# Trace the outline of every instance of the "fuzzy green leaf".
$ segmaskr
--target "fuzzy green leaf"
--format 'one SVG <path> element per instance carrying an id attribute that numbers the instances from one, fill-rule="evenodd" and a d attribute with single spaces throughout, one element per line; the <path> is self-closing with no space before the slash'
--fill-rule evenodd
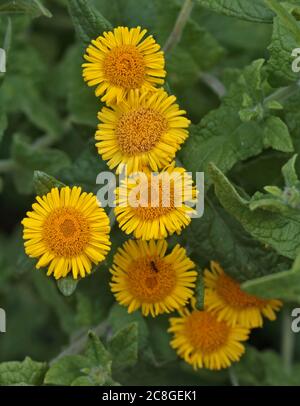
<path id="1" fill-rule="evenodd" d="M 207 186 L 211 181 L 207 176 L 207 170 L 209 162 L 214 162 L 222 171 L 227 172 L 239 161 L 258 155 L 266 148 L 271 148 L 287 152 L 293 150 L 292 142 L 286 126 L 280 118 L 267 116 L 263 119 L 258 116 L 247 121 L 241 119 L 240 113 L 246 94 L 248 101 L 248 105 L 253 104 L 253 108 L 264 103 L 264 89 L 269 88 L 262 69 L 264 60 L 257 60 L 243 70 L 236 82 L 231 87 L 228 94 L 224 99 L 220 107 L 206 115 L 199 124 L 191 127 L 190 136 L 180 152 L 180 158 L 186 169 L 193 172 L 200 171 L 205 171 Z"/>
<path id="2" fill-rule="evenodd" d="M 94 366 L 100 366 L 105 370 L 109 372 L 110 372 L 111 368 L 111 356 L 104 346 L 99 338 L 94 332 L 90 331 L 88 335 L 88 341 L 86 350 L 85 354 L 86 356 L 91 362 Z"/>
<path id="3" fill-rule="evenodd" d="M 116 303 L 112 306 L 108 318 L 108 322 L 110 325 L 114 334 L 116 334 L 122 329 L 131 324 L 135 322 L 138 324 L 138 341 L 140 349 L 144 349 L 148 344 L 149 333 L 147 325 L 145 320 L 139 312 L 137 312 L 130 314 L 128 313 L 126 308 Z"/>
<path id="4" fill-rule="evenodd" d="M 300 213 L 297 209 L 287 208 L 286 212 L 276 212 L 259 208 L 250 209 L 250 200 L 240 196 L 237 191 L 221 171 L 215 165 L 211 163 L 209 167 L 210 174 L 214 182 L 216 195 L 223 206 L 229 213 L 233 215 L 252 236 L 262 242 L 271 246 L 280 254 L 289 258 L 294 259 L 300 249 Z M 270 274 L 274 270 L 270 270 Z"/>
<path id="5" fill-rule="evenodd" d="M 41 385 L 43 381 L 44 376 L 47 370 L 47 363 L 37 362 L 32 360 L 27 356 L 24 361 L 20 362 L 16 361 L 8 362 L 4 362 L 0 364 L 0 386 L 13 385 Z"/>
<path id="6" fill-rule="evenodd" d="M 26 14 L 35 17 L 41 16 L 52 17 L 51 12 L 43 6 L 40 0 L 4 0 L 0 6 L 0 14 Z"/>
<path id="7" fill-rule="evenodd" d="M 249 21 L 271 23 L 274 15 L 270 9 L 267 6 L 264 0 L 203 0 L 196 0 L 200 5 L 218 13 L 224 14 L 226 15 L 235 17 Z"/>
<path id="8" fill-rule="evenodd" d="M 300 303 L 300 257 L 298 256 L 295 261 L 291 270 L 288 270 L 274 274 L 269 275 L 249 281 L 245 282 L 241 287 L 252 294 L 268 299 L 276 298 L 281 299 L 286 302 L 291 302 Z"/>
<path id="9" fill-rule="evenodd" d="M 81 355 L 68 355 L 61 358 L 54 363 L 50 368 L 47 373 L 45 377 L 44 383 L 54 385 L 67 386 L 71 385 L 74 380 L 84 374 L 83 370 L 92 366 L 91 362 L 88 358 Z"/>
<path id="10" fill-rule="evenodd" d="M 260 277 L 269 273 L 271 267 L 274 272 L 279 272 L 289 268 L 291 262 L 278 255 L 271 247 L 267 247 L 254 239 L 250 234 L 246 232 L 237 220 L 223 209 L 210 192 L 205 200 L 205 206 L 204 215 L 198 219 L 193 219 L 189 227 L 184 234 L 191 252 L 192 259 L 198 264 L 204 267 L 212 260 L 218 261 L 228 274 L 237 280 L 241 282 Z"/>
<path id="11" fill-rule="evenodd" d="M 74 280 L 73 277 L 69 276 L 67 276 L 67 277 L 59 279 L 57 282 L 58 289 L 59 289 L 61 293 L 65 296 L 70 296 L 75 292 L 78 282 L 78 280 Z"/>
<path id="12" fill-rule="evenodd" d="M 127 368 L 132 366 L 136 364 L 138 356 L 138 324 L 135 322 L 128 325 L 120 330 L 114 335 L 109 343 L 109 349 L 112 355 L 113 359 L 113 368 L 120 369 Z"/>
<path id="13" fill-rule="evenodd" d="M 270 45 L 268 48 L 270 53 L 270 57 L 267 65 L 270 71 L 272 78 L 276 79 L 277 83 L 281 84 L 285 84 L 296 81 L 299 77 L 299 72 L 293 72 L 292 65 L 294 60 L 297 56 L 293 56 L 293 50 L 299 48 L 300 34 L 300 24 L 291 14 L 298 6 L 286 3 L 288 10 L 284 7 L 277 3 L 272 0 L 267 0 L 268 3 L 275 5 L 274 11 L 276 11 L 278 15 L 274 18 L 272 40 Z"/>
<path id="14" fill-rule="evenodd" d="M 38 195 L 42 196 L 48 193 L 52 188 L 56 187 L 60 188 L 64 186 L 66 186 L 65 185 L 53 177 L 41 171 L 35 171 L 34 174 L 33 181 L 35 190 L 37 194 Z"/>
<path id="15" fill-rule="evenodd" d="M 171 52 L 166 54 L 166 59 L 168 75 L 172 84 L 177 84 L 181 85 L 194 83 L 198 81 L 201 72 L 205 72 L 212 68 L 221 58 L 224 54 L 224 49 L 210 33 L 194 21 L 190 20 L 187 24 L 180 40 L 176 47 Z M 206 58 L 202 58 L 204 54 Z"/>
<path id="16" fill-rule="evenodd" d="M 234 372 L 240 385 L 247 386 L 280 386 L 285 385 L 289 386 L 294 385 L 299 386 L 300 382 L 299 374 L 300 370 L 300 363 L 295 363 L 292 367 L 292 371 L 287 371 L 284 367 L 283 369 L 282 359 L 276 352 L 268 350 L 266 351 L 259 351 L 253 347 L 247 345 L 246 354 L 242 357 L 241 361 L 232 366 Z"/>
<path id="17" fill-rule="evenodd" d="M 285 182 L 286 186 L 291 187 L 297 185 L 299 181 L 298 176 L 296 172 L 295 165 L 297 157 L 297 154 L 295 154 L 282 168 L 282 172 Z"/>
<path id="18" fill-rule="evenodd" d="M 264 132 L 263 137 L 264 147 L 266 148 L 270 147 L 276 150 L 285 152 L 289 152 L 293 151 L 293 145 L 289 131 L 287 126 L 280 118 L 275 116 L 271 116 L 266 119 L 264 124 L 263 131 Z"/>
<path id="19" fill-rule="evenodd" d="M 84 45 L 87 45 L 92 39 L 96 39 L 100 35 L 106 30 L 110 30 L 112 27 L 110 23 L 106 19 L 98 10 L 91 6 L 87 0 L 68 0 L 68 5 L 70 14 L 73 21 L 74 26 L 78 36 L 80 38 Z"/>

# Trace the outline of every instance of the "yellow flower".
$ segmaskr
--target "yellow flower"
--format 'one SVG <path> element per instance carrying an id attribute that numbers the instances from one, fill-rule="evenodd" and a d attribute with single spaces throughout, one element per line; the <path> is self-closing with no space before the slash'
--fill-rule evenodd
<path id="1" fill-rule="evenodd" d="M 239 283 L 225 273 L 218 263 L 211 261 L 211 271 L 206 269 L 204 274 L 205 288 L 205 305 L 206 309 L 216 314 L 219 320 L 224 320 L 232 325 L 239 324 L 248 328 L 262 327 L 263 323 L 263 315 L 270 320 L 275 320 L 276 316 L 275 311 L 278 311 L 282 305 L 280 301 L 275 299 L 269 300 L 260 298 L 249 294 L 242 290 Z"/>
<path id="2" fill-rule="evenodd" d="M 104 210 L 98 206 L 96 197 L 91 193 L 81 193 L 81 187 L 64 187 L 59 190 L 53 187 L 47 195 L 36 197 L 37 202 L 32 205 L 33 211 L 27 212 L 27 217 L 23 219 L 22 223 L 24 227 L 25 250 L 27 255 L 32 258 L 39 258 L 36 268 L 49 266 L 47 276 L 53 274 L 56 279 L 67 276 L 71 271 L 74 279 L 79 276 L 83 277 L 87 274 L 91 273 L 92 263 L 97 264 L 103 260 L 110 248 L 109 233 L 110 229 L 109 220 Z"/>
<path id="3" fill-rule="evenodd" d="M 194 263 L 186 256 L 186 251 L 177 244 L 170 254 L 166 255 L 167 247 L 167 242 L 164 240 L 146 242 L 139 240 L 128 240 L 118 251 L 114 257 L 113 265 L 110 271 L 112 275 L 111 289 L 115 296 L 117 301 L 122 305 L 128 307 L 128 312 L 130 313 L 140 308 L 145 316 L 152 315 L 153 317 L 161 313 L 167 313 L 184 305 L 193 294 L 193 290 L 197 274 Z"/>
<path id="4" fill-rule="evenodd" d="M 135 238 L 145 240 L 165 238 L 175 232 L 178 234 L 191 222 L 191 216 L 195 210 L 186 204 L 190 203 L 194 203 L 197 195 L 191 176 L 182 168 L 170 166 L 158 174 L 152 174 L 148 171 L 127 178 L 121 182 L 121 186 L 116 191 L 116 200 L 115 215 L 121 229 L 127 234 L 133 233 Z"/>
<path id="5" fill-rule="evenodd" d="M 98 152 L 104 160 L 108 161 L 110 169 L 117 168 L 117 174 L 126 164 L 127 173 L 136 172 L 143 169 L 144 166 L 148 166 L 155 171 L 165 166 L 171 162 L 182 144 L 188 136 L 187 128 L 191 122 L 183 115 L 187 112 L 180 110 L 175 101 L 175 96 L 170 96 L 163 90 L 161 89 L 155 92 L 139 91 L 130 91 L 128 98 L 121 103 L 111 108 L 103 107 L 98 116 L 100 122 L 95 137 L 97 141 L 96 145 Z"/>
<path id="6" fill-rule="evenodd" d="M 147 89 L 154 90 L 157 85 L 163 84 L 166 73 L 164 69 L 165 62 L 163 53 L 160 48 L 151 35 L 143 39 L 147 30 L 141 30 L 141 27 L 134 28 L 122 27 L 117 27 L 113 31 L 105 32 L 89 45 L 84 56 L 87 62 L 83 64 L 83 77 L 89 86 L 97 86 L 95 93 L 97 97 L 104 94 L 101 100 L 109 104 L 120 103 L 131 89 Z"/>
<path id="7" fill-rule="evenodd" d="M 173 333 L 174 337 L 171 341 L 171 346 L 176 350 L 178 355 L 191 365 L 195 369 L 204 367 L 209 369 L 216 370 L 229 367 L 233 361 L 238 361 L 245 350 L 244 345 L 240 342 L 248 339 L 249 330 L 243 327 L 237 326 L 231 326 L 224 321 L 218 321 L 215 315 L 206 311 L 194 310 L 190 311 L 186 308 L 181 313 L 181 317 L 171 318 L 169 332 Z"/>

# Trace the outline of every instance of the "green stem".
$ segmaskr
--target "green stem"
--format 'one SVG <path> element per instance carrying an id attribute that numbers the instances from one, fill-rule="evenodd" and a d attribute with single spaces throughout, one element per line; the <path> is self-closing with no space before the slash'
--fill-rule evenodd
<path id="1" fill-rule="evenodd" d="M 284 102 L 295 94 L 300 90 L 300 83 L 298 82 L 286 87 L 280 88 L 265 98 L 264 103 L 265 106 L 268 102 L 273 101 Z"/>
<path id="2" fill-rule="evenodd" d="M 228 371 L 230 380 L 232 386 L 239 386 L 239 383 L 236 375 L 232 367 L 229 367 Z"/>
<path id="3" fill-rule="evenodd" d="M 1 160 L 0 161 L 0 173 L 7 173 L 13 171 L 15 168 L 15 164 L 13 160 L 11 159 L 3 159 Z"/>
<path id="4" fill-rule="evenodd" d="M 34 149 L 45 148 L 52 146 L 57 140 L 53 135 L 45 135 L 35 140 L 37 141 L 33 142 L 32 146 Z"/>
<path id="5" fill-rule="evenodd" d="M 163 48 L 163 49 L 165 53 L 170 52 L 177 44 L 180 40 L 182 33 L 187 22 L 190 16 L 193 6 L 193 0 L 185 0 L 179 13 L 176 21 L 172 31 L 169 36 Z"/>
<path id="6" fill-rule="evenodd" d="M 201 80 L 221 99 L 226 94 L 226 90 L 225 87 L 221 81 L 216 77 L 211 74 L 207 73 L 202 73 L 201 76 Z"/>
<path id="7" fill-rule="evenodd" d="M 284 370 L 289 374 L 291 373 L 294 354 L 295 340 L 295 336 L 291 329 L 291 323 L 290 310 L 287 306 L 283 311 L 282 317 L 281 340 L 281 352 Z"/>

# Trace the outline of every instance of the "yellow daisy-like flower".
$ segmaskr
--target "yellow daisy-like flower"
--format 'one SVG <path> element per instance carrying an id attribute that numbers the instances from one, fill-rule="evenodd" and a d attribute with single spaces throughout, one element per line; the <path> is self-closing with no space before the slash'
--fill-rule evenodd
<path id="1" fill-rule="evenodd" d="M 229 367 L 233 361 L 238 361 L 245 350 L 245 348 L 241 341 L 247 341 L 249 334 L 249 330 L 243 327 L 237 326 L 231 326 L 224 321 L 219 321 L 215 315 L 206 311 L 184 309 L 181 313 L 181 317 L 171 318 L 169 332 L 173 333 L 174 337 L 171 341 L 171 346 L 176 350 L 178 355 L 191 365 L 195 369 L 203 367 L 214 370 L 218 370 Z"/>
<path id="2" fill-rule="evenodd" d="M 161 313 L 167 313 L 186 304 L 193 294 L 197 273 L 195 270 L 195 265 L 186 255 L 186 250 L 178 245 L 176 245 L 170 254 L 166 255 L 167 247 L 167 242 L 164 240 L 146 242 L 141 240 L 128 240 L 118 251 L 114 256 L 113 265 L 110 271 L 112 275 L 111 289 L 120 304 L 127 307 L 129 313 L 133 312 L 140 308 L 145 316 L 152 315 L 153 317 Z"/>
<path id="3" fill-rule="evenodd" d="M 219 320 L 224 320 L 233 325 L 239 324 L 248 328 L 262 327 L 263 323 L 263 315 L 270 320 L 275 320 L 276 316 L 275 311 L 278 311 L 282 305 L 281 301 L 273 299 L 271 300 L 263 299 L 249 294 L 241 289 L 240 284 L 232 278 L 226 274 L 219 264 L 211 261 L 211 270 L 205 270 L 204 276 L 205 286 L 205 305 L 206 309 L 215 313 Z"/>
<path id="4" fill-rule="evenodd" d="M 81 192 L 81 187 L 64 187 L 60 189 L 54 188 L 46 195 L 36 197 L 37 202 L 32 205 L 33 211 L 27 212 L 27 217 L 23 219 L 22 223 L 24 227 L 25 250 L 27 255 L 32 258 L 39 258 L 35 268 L 48 267 L 47 276 L 53 274 L 56 279 L 67 276 L 71 271 L 74 279 L 79 276 L 84 277 L 91 272 L 92 263 L 97 264 L 103 260 L 110 248 L 109 233 L 110 229 L 108 217 L 103 209 L 99 206 L 95 195 Z"/>
<path id="5" fill-rule="evenodd" d="M 101 100 L 109 104 L 117 103 L 121 102 L 131 89 L 147 89 L 154 90 L 157 85 L 163 84 L 166 73 L 164 69 L 165 62 L 163 53 L 160 48 L 151 35 L 143 39 L 147 30 L 141 30 L 141 27 L 134 28 L 122 27 L 117 27 L 113 31 L 105 32 L 89 45 L 84 56 L 87 62 L 83 64 L 83 77 L 89 86 L 97 86 L 95 93 L 97 97 L 103 95 Z"/>
<path id="6" fill-rule="evenodd" d="M 187 204 L 194 204 L 197 194 L 190 175 L 186 173 L 185 169 L 177 167 L 170 166 L 163 171 L 155 175 L 147 171 L 141 174 L 132 176 L 127 178 L 121 182 L 121 186 L 116 191 L 116 200 L 115 215 L 121 229 L 127 234 L 133 233 L 135 238 L 145 240 L 165 238 L 175 232 L 179 234 L 191 221 L 191 215 L 196 211 Z"/>
<path id="7" fill-rule="evenodd" d="M 175 104 L 176 97 L 168 95 L 164 90 L 160 89 L 155 92 L 139 91 L 131 91 L 127 99 L 121 103 L 111 108 L 103 107 L 98 116 L 100 122 L 95 137 L 97 141 L 96 145 L 98 152 L 104 160 L 108 161 L 108 166 L 112 169 L 117 168 L 118 174 L 125 164 L 128 173 L 137 172 L 147 166 L 156 171 L 170 163 L 182 144 L 188 136 L 187 128 L 191 122 L 184 115 L 185 111 L 179 109 L 179 105 Z"/>

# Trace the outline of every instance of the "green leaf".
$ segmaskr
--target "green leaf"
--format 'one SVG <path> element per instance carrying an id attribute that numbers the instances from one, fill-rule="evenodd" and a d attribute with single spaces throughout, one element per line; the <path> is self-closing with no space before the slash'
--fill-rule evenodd
<path id="1" fill-rule="evenodd" d="M 80 38 L 84 45 L 87 45 L 92 39 L 96 39 L 100 35 L 106 30 L 111 30 L 112 28 L 111 24 L 106 19 L 98 10 L 90 6 L 87 0 L 68 0 L 68 5 L 70 14 L 76 31 L 79 38 Z"/>
<path id="2" fill-rule="evenodd" d="M 289 152 L 293 151 L 293 145 L 289 131 L 287 126 L 280 118 L 275 116 L 271 116 L 266 119 L 264 124 L 263 133 L 263 137 L 264 147 L 266 148 L 270 147 L 276 150 L 285 152 Z"/>
<path id="3" fill-rule="evenodd" d="M 40 0 L 4 0 L 4 3 L 0 5 L 0 14 L 25 14 L 29 15 L 33 17 L 37 17 L 41 16 L 52 17 L 51 12 L 43 6 Z"/>
<path id="4" fill-rule="evenodd" d="M 61 358 L 54 363 L 50 368 L 46 374 L 44 382 L 46 384 L 56 385 L 63 386 L 67 386 L 71 385 L 74 380 L 84 374 L 83 370 L 92 366 L 91 362 L 88 358 L 81 355 L 68 355 Z"/>
<path id="5" fill-rule="evenodd" d="M 54 139 L 58 139 L 62 136 L 64 129 L 60 118 L 57 113 L 57 109 L 48 102 L 46 103 L 42 96 L 36 89 L 36 85 L 28 83 L 23 85 L 25 94 L 20 95 L 20 99 L 21 109 L 27 116 L 32 123 L 38 128 L 44 131 Z"/>
<path id="6" fill-rule="evenodd" d="M 242 357 L 241 361 L 232 366 L 232 367 L 240 386 L 271 386 L 294 385 L 299 386 L 300 382 L 299 374 L 300 370 L 300 364 L 298 363 L 293 364 L 291 372 L 282 367 L 282 358 L 272 350 L 260 351 L 248 345 L 246 349 L 246 354 Z"/>
<path id="7" fill-rule="evenodd" d="M 210 174 L 213 180 L 215 187 L 215 192 L 219 200 L 225 209 L 236 218 L 251 235 L 262 242 L 271 246 L 280 254 L 289 258 L 294 259 L 300 249 L 300 211 L 290 208 L 285 212 L 276 212 L 259 208 L 251 210 L 250 205 L 250 200 L 240 196 L 236 190 L 225 176 L 212 162 L 209 167 Z M 273 271 L 270 268 L 270 273 Z"/>
<path id="8" fill-rule="evenodd" d="M 172 84 L 177 84 L 184 85 L 197 82 L 201 73 L 209 70 L 219 61 L 224 54 L 224 50 L 214 37 L 206 30 L 193 20 L 189 20 L 184 30 L 181 38 L 178 44 L 171 52 L 166 55 L 166 60 L 168 75 Z M 206 58 L 202 58 L 204 54 Z"/>
<path id="9" fill-rule="evenodd" d="M 291 302 L 300 303 L 300 257 L 298 256 L 295 261 L 291 270 L 284 271 L 258 278 L 245 282 L 241 287 L 252 294 L 268 299 L 276 298 L 281 299 L 286 302 Z"/>
<path id="10" fill-rule="evenodd" d="M 128 313 L 126 308 L 116 303 L 112 306 L 108 318 L 108 322 L 112 329 L 112 332 L 115 334 L 123 328 L 124 328 L 129 324 L 136 322 L 138 325 L 138 339 L 140 351 L 148 346 L 149 331 L 145 320 L 139 312 L 137 312 L 130 314 Z"/>
<path id="11" fill-rule="evenodd" d="M 41 171 L 34 171 L 34 175 L 33 180 L 35 190 L 37 194 L 38 195 L 42 196 L 48 193 L 52 188 L 56 187 L 60 188 L 64 186 L 66 186 L 65 185 L 53 177 Z"/>
<path id="12" fill-rule="evenodd" d="M 67 55 L 63 67 L 65 76 L 67 73 L 67 102 L 72 122 L 79 124 L 87 125 L 96 128 L 97 122 L 97 113 L 102 109 L 102 103 L 95 96 L 93 90 L 86 86 L 82 77 L 82 69 L 81 65 L 83 60 L 83 52 L 81 48 L 77 46 L 71 48 Z"/>
<path id="13" fill-rule="evenodd" d="M 280 4 L 278 0 L 265 0 L 266 3 L 269 7 L 272 10 L 276 13 L 279 18 L 293 35 L 295 39 L 299 42 L 300 40 L 300 27 L 297 23 L 296 19 L 286 10 L 284 6 Z M 294 7 L 290 10 L 292 11 L 297 7 Z M 290 7 L 289 3 L 288 6 Z"/>
<path id="14" fill-rule="evenodd" d="M 264 93 L 270 89 L 265 77 L 265 73 L 262 69 L 264 60 L 257 60 L 244 69 L 230 89 L 219 108 L 207 114 L 198 125 L 191 126 L 190 136 L 180 152 L 180 159 L 187 170 L 192 172 L 201 171 L 207 172 L 209 162 L 214 162 L 222 171 L 227 172 L 239 161 L 258 155 L 266 148 L 271 147 L 278 150 L 292 151 L 292 142 L 286 126 L 279 118 L 267 116 L 263 119 L 257 116 L 249 121 L 241 121 L 240 110 L 247 94 L 248 104 L 252 103 L 253 109 L 259 105 L 263 106 L 264 100 Z M 211 180 L 206 178 L 207 185 L 210 185 Z"/>
<path id="15" fill-rule="evenodd" d="M 92 379 L 91 377 L 87 376 L 79 376 L 81 377 L 77 377 L 71 384 L 71 386 L 95 386 L 95 384 Z"/>
<path id="16" fill-rule="evenodd" d="M 75 292 L 78 282 L 78 280 L 74 280 L 72 277 L 68 276 L 67 277 L 59 279 L 57 282 L 58 289 L 59 289 L 61 293 L 65 296 L 70 296 Z"/>
<path id="17" fill-rule="evenodd" d="M 285 182 L 286 186 L 292 187 L 293 186 L 297 185 L 299 181 L 298 176 L 296 172 L 295 165 L 297 157 L 297 154 L 295 154 L 282 168 L 282 172 Z"/>
<path id="18" fill-rule="evenodd" d="M 278 255 L 271 247 L 267 247 L 254 239 L 250 234 L 246 232 L 237 220 L 223 209 L 215 198 L 210 192 L 205 199 L 205 207 L 204 214 L 201 218 L 193 219 L 189 227 L 184 234 L 184 236 L 191 251 L 191 257 L 199 266 L 204 267 L 212 260 L 219 262 L 226 272 L 238 281 L 244 281 L 262 276 L 269 273 L 271 268 L 275 273 L 289 268 L 291 262 Z"/>
<path id="19" fill-rule="evenodd" d="M 85 327 L 93 325 L 94 318 L 94 314 L 92 301 L 90 297 L 86 295 L 81 292 L 76 292 L 77 305 L 76 308 L 76 315 L 77 323 L 78 323 L 80 327 L 85 326 Z"/>
<path id="20" fill-rule="evenodd" d="M 272 40 L 268 48 L 270 55 L 267 66 L 269 68 L 271 75 L 276 81 L 276 83 L 281 84 L 281 85 L 296 81 L 299 77 L 299 73 L 293 71 L 292 67 L 293 61 L 295 58 L 292 53 L 294 49 L 299 48 L 300 34 L 300 23 L 282 6 L 278 4 L 279 9 L 277 10 L 278 16 L 274 18 Z M 290 8 L 289 12 L 293 12 L 296 6 Z M 276 2 L 270 1 L 268 3 L 274 3 Z"/>
<path id="21" fill-rule="evenodd" d="M 264 0 L 203 0 L 196 0 L 200 5 L 209 9 L 215 12 L 235 17 L 249 21 L 271 23 L 274 14 L 269 10 Z"/>
<path id="22" fill-rule="evenodd" d="M 33 144 L 29 144 L 27 138 L 15 133 L 11 150 L 11 156 L 14 161 L 17 164 L 13 174 L 15 183 L 20 193 L 28 194 L 32 192 L 33 186 L 33 176 L 35 170 L 49 172 L 55 175 L 62 169 L 70 165 L 70 159 L 63 151 L 52 148 L 38 148 Z"/>
<path id="23" fill-rule="evenodd" d="M 15 134 L 12 145 L 11 156 L 14 161 L 23 168 L 35 170 L 46 170 L 52 172 L 57 172 L 63 168 L 70 165 L 70 160 L 67 155 L 63 151 L 52 148 L 53 149 L 46 148 L 44 149 L 35 147 L 35 145 L 29 144 L 27 138 L 19 134 Z"/>
<path id="24" fill-rule="evenodd" d="M 71 166 L 65 168 L 60 172 L 59 176 L 63 181 L 65 183 L 69 185 L 75 185 L 82 186 L 86 191 L 90 191 L 96 194 L 99 189 L 99 185 L 96 184 L 96 179 L 98 174 L 102 171 L 107 171 L 108 169 L 106 164 L 98 154 L 95 147 L 94 142 L 89 142 L 88 144 L 82 151 L 78 157 Z"/>
<path id="25" fill-rule="evenodd" d="M 33 361 L 30 357 L 26 357 L 24 361 L 20 362 L 16 361 L 6 362 L 0 364 L 0 386 L 15 385 L 41 385 L 43 381 L 44 376 L 47 370 L 47 364 L 45 363 Z"/>
<path id="26" fill-rule="evenodd" d="M 131 367 L 136 364 L 138 357 L 138 325 L 135 321 L 120 330 L 113 336 L 109 343 L 109 349 L 112 355 L 113 359 L 113 368 L 119 369 Z"/>
<path id="27" fill-rule="evenodd" d="M 86 357 L 90 360 L 91 364 L 95 366 L 100 366 L 105 370 L 110 373 L 111 369 L 111 356 L 104 346 L 99 338 L 94 332 L 90 331 L 88 334 L 88 340 L 87 347 L 85 353 Z"/>

